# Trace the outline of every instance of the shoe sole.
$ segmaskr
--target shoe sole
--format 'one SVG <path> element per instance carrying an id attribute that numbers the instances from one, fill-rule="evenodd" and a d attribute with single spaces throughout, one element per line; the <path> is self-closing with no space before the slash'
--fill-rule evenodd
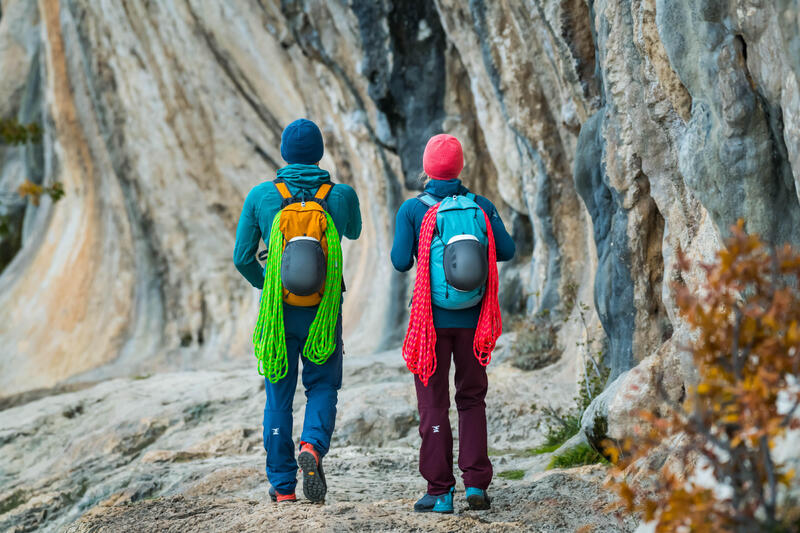
<path id="1" fill-rule="evenodd" d="M 484 498 L 478 495 L 471 495 L 467 497 L 467 501 L 469 505 L 469 510 L 489 510 L 491 507 L 490 503 Z"/>
<path id="2" fill-rule="evenodd" d="M 317 503 L 323 503 L 327 490 L 324 475 L 320 475 L 320 470 L 314 457 L 310 452 L 303 452 L 299 454 L 297 461 L 303 472 L 303 491 L 306 498 L 312 502 Z"/>

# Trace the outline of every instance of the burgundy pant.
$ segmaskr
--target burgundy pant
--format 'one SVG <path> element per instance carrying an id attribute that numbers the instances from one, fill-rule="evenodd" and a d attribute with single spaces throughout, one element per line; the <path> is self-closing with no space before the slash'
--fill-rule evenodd
<path id="1" fill-rule="evenodd" d="M 446 494 L 455 483 L 453 471 L 453 441 L 448 413 L 450 404 L 449 385 L 449 374 L 451 354 L 455 363 L 456 402 L 459 421 L 459 443 L 458 466 L 461 471 L 465 486 L 487 489 L 491 481 L 493 472 L 487 449 L 487 429 L 485 411 L 485 399 L 488 383 L 485 367 L 479 364 L 473 352 L 474 328 L 436 328 L 437 338 L 436 349 L 437 367 L 426 388 L 415 375 L 420 423 L 419 433 L 422 439 L 419 468 L 421 474 L 428 482 L 428 493 L 434 495 Z"/>

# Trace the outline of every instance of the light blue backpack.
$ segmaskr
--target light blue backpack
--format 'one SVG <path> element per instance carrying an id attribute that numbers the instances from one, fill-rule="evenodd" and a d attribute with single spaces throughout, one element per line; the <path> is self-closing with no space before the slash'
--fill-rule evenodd
<path id="1" fill-rule="evenodd" d="M 425 193 L 417 198 L 430 208 L 440 202 L 437 213 L 436 226 L 431 243 L 430 272 L 431 293 L 432 303 L 437 307 L 454 310 L 472 307 L 480 303 L 485 292 L 488 269 L 488 257 L 487 253 L 488 239 L 484 212 L 476 202 L 474 193 L 468 193 L 464 195 L 449 196 L 438 202 L 436 198 Z"/>

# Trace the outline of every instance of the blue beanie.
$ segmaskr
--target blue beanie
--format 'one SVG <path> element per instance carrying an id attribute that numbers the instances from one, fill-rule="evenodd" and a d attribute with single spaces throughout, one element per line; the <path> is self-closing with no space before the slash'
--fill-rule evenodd
<path id="1" fill-rule="evenodd" d="M 321 160 L 324 152 L 323 138 L 320 130 L 315 123 L 307 119 L 301 118 L 288 125 L 284 130 L 281 137 L 281 156 L 288 164 L 316 164 Z"/>

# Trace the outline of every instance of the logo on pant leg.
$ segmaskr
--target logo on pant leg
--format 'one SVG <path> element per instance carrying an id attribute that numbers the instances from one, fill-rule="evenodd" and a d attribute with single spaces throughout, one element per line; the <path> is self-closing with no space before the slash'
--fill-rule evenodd
<path id="1" fill-rule="evenodd" d="M 279 435 L 279 428 L 272 428 L 272 434 L 275 435 Z"/>
<path id="2" fill-rule="evenodd" d="M 440 429 L 440 425 L 434 425 L 433 427 L 432 425 L 433 433 L 439 433 Z"/>

